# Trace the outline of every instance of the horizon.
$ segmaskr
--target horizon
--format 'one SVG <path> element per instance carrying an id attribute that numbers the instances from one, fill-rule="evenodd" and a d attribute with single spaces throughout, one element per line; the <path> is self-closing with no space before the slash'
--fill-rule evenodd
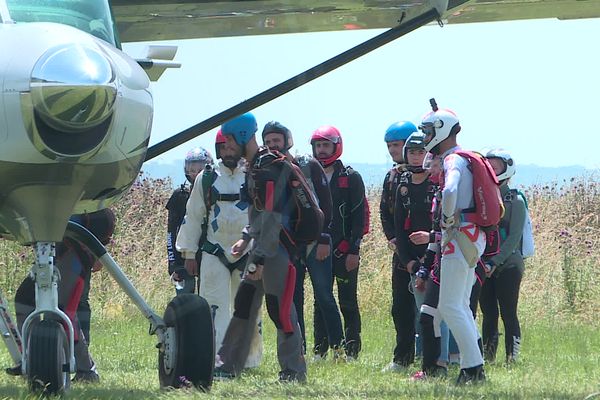
<path id="1" fill-rule="evenodd" d="M 343 158 L 351 163 L 390 159 L 383 141 L 384 130 L 396 120 L 410 120 L 416 124 L 429 107 L 428 98 L 435 97 L 442 108 L 449 107 L 457 113 L 463 127 L 459 141 L 465 148 L 502 147 L 508 150 L 518 164 L 548 166 L 582 165 L 589 169 L 600 168 L 600 159 L 593 150 L 600 146 L 600 136 L 589 133 L 581 140 L 574 127 L 598 105 L 599 80 L 594 79 L 598 55 L 586 52 L 585 62 L 580 62 L 582 50 L 596 46 L 594 38 L 600 36 L 600 19 L 558 21 L 552 19 L 448 25 L 443 27 L 426 26 L 306 85 L 253 110 L 261 126 L 270 119 L 280 120 L 294 132 L 297 148 L 301 153 L 310 152 L 309 134 L 320 125 L 333 124 L 341 130 L 345 143 Z M 202 39 L 162 42 L 180 45 L 176 60 L 182 63 L 182 69 L 168 71 L 153 87 L 155 102 L 155 119 L 150 143 L 154 144 L 377 34 L 383 30 L 351 31 Z M 199 146 L 212 150 L 216 128 L 209 132 L 160 156 L 158 160 L 174 160 L 182 157 L 189 148 Z M 143 47 L 145 43 L 123 45 L 132 54 Z M 562 151 L 571 143 L 579 147 L 574 151 Z"/>
<path id="2" fill-rule="evenodd" d="M 596 177 L 600 176 L 600 168 L 592 169 L 588 169 L 580 165 L 549 167 L 540 166 L 533 164 L 517 164 L 517 172 L 511 180 L 511 187 L 520 188 L 528 188 L 535 185 L 549 185 L 549 184 L 565 182 L 573 178 L 577 178 Z M 154 179 L 161 179 L 170 178 L 173 189 L 185 182 L 183 171 L 184 158 L 177 160 L 164 161 L 160 160 L 151 160 L 142 167 L 142 177 L 148 177 Z M 345 165 L 352 165 L 361 175 L 366 186 L 370 188 L 375 188 L 380 187 L 387 172 L 393 164 L 387 162 L 379 163 L 348 163 L 344 162 Z"/>

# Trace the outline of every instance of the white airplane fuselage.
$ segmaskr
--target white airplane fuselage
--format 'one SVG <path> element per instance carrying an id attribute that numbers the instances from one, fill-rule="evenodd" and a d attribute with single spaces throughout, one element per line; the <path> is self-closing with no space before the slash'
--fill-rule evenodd
<path id="1" fill-rule="evenodd" d="M 62 240 L 68 218 L 75 213 L 89 212 L 110 206 L 126 192 L 138 176 L 148 145 L 153 113 L 153 105 L 148 76 L 134 60 L 110 44 L 76 28 L 56 23 L 34 22 L 20 24 L 0 23 L 0 235 L 26 244 L 43 241 L 57 242 Z"/>

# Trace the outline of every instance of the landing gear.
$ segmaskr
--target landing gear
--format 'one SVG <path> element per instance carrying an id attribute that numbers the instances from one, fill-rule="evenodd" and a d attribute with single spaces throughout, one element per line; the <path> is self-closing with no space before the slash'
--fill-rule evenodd
<path id="1" fill-rule="evenodd" d="M 184 294 L 173 299 L 168 305 L 163 318 L 157 315 L 141 296 L 100 242 L 82 226 L 70 221 L 65 235 L 83 244 L 93 253 L 150 323 L 150 334 L 157 336 L 159 353 L 159 376 L 161 387 L 193 387 L 208 390 L 212 383 L 215 355 L 214 330 L 211 310 L 205 299 L 193 294 Z M 18 332 L 0 300 L 0 333 L 13 337 L 5 338 L 15 364 L 21 364 L 21 371 L 26 376 L 31 390 L 48 394 L 61 394 L 70 388 L 70 373 L 75 372 L 74 343 L 74 333 L 73 326 L 67 315 L 58 306 L 58 285 L 60 277 L 54 265 L 55 245 L 51 242 L 38 242 L 33 245 L 36 257 L 31 273 L 34 281 L 36 297 L 35 310 L 25 319 L 22 329 L 22 347 Z"/>
<path id="2" fill-rule="evenodd" d="M 175 388 L 193 386 L 205 390 L 209 389 L 212 383 L 215 356 L 214 331 L 211 310 L 205 299 L 193 294 L 183 294 L 176 297 L 168 304 L 164 316 L 164 322 L 166 327 L 164 344 L 159 350 L 158 362 L 160 384 L 162 388 L 170 387 Z"/>
<path id="3" fill-rule="evenodd" d="M 55 245 L 51 242 L 39 242 L 34 244 L 34 249 L 36 256 L 34 265 L 31 272 L 34 279 L 36 291 L 36 308 L 24 321 L 22 334 L 24 346 L 21 361 L 23 371 L 27 377 L 30 389 L 47 394 L 59 394 L 69 389 L 70 385 L 70 372 L 74 371 L 75 365 L 74 355 L 73 326 L 68 317 L 58 306 L 58 289 L 59 275 L 54 265 Z"/>
<path id="4" fill-rule="evenodd" d="M 37 392 L 42 392 L 45 394 L 59 394 L 67 390 L 70 385 L 69 365 L 68 356 L 68 343 L 66 334 L 61 324 L 52 320 L 43 320 L 33 324 L 30 329 L 29 339 L 27 343 L 28 349 L 27 353 L 28 357 L 27 363 L 28 367 L 28 383 L 31 390 Z"/>

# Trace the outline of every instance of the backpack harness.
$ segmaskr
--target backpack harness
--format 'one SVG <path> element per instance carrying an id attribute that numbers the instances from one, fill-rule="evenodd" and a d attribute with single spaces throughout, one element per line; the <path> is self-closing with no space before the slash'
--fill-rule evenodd
<path id="1" fill-rule="evenodd" d="M 200 247 L 201 251 L 216 256 L 227 269 L 231 272 L 238 270 L 243 271 L 249 254 L 247 253 L 235 262 L 231 263 L 225 255 L 224 249 L 218 244 L 213 244 L 207 240 L 208 225 L 209 215 L 210 211 L 217 201 L 234 202 L 239 201 L 241 197 L 239 193 L 222 194 L 217 192 L 213 185 L 218 176 L 212 165 L 207 165 L 203 171 L 201 182 L 203 191 L 203 195 L 206 211 L 201 227 L 202 231 L 200 239 Z"/>
<path id="2" fill-rule="evenodd" d="M 409 231 L 411 227 L 411 212 L 416 205 L 411 203 L 411 195 L 410 186 L 412 183 L 412 172 L 408 171 L 405 171 L 400 174 L 398 181 L 398 189 L 400 193 L 402 204 L 407 214 L 404 225 L 404 230 Z M 427 188 L 424 203 L 427 207 L 428 210 L 431 210 L 437 187 L 430 182 Z"/>
<path id="3" fill-rule="evenodd" d="M 357 205 L 354 209 L 350 209 L 350 194 L 351 190 L 349 182 L 349 175 L 354 172 L 352 166 L 345 166 L 340 172 L 337 178 L 337 187 L 342 194 L 343 201 L 340 205 L 339 210 L 343 220 L 342 227 L 342 233 L 343 237 L 347 237 L 347 232 L 351 231 L 351 214 L 356 208 L 362 204 L 364 204 L 364 219 L 362 235 L 368 234 L 370 230 L 370 209 L 366 194 L 365 195 L 362 202 Z M 350 251 L 350 243 L 344 238 L 333 251 L 333 255 L 337 258 L 341 258 Z"/>

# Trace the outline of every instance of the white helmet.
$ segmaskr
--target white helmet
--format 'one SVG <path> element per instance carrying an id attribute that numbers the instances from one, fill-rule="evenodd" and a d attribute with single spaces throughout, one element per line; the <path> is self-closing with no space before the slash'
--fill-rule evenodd
<path id="1" fill-rule="evenodd" d="M 437 145 L 446 139 L 452 134 L 457 134 L 461 129 L 458 118 L 453 111 L 446 109 L 437 109 L 437 105 L 435 109 L 424 116 L 422 121 L 418 128 L 427 136 L 430 135 L 431 139 L 425 145 L 425 150 L 428 152 L 438 153 L 436 151 L 432 151 Z"/>
<path id="2" fill-rule="evenodd" d="M 488 151 L 485 155 L 486 159 L 496 158 L 502 160 L 504 167 L 504 171 L 497 175 L 498 181 L 503 181 L 510 178 L 514 175 L 516 171 L 516 167 L 514 161 L 511 156 L 506 150 L 502 149 L 495 149 Z"/>

